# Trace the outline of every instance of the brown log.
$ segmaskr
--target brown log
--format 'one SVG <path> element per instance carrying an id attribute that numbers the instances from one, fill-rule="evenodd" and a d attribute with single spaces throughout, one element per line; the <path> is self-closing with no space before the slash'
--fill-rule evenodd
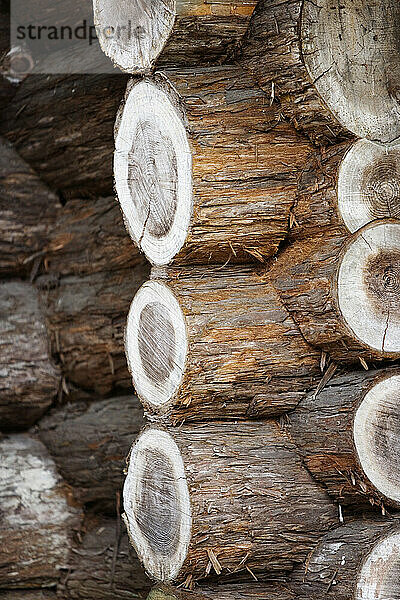
<path id="1" fill-rule="evenodd" d="M 382 520 L 372 520 L 368 519 L 351 522 L 328 533 L 318 544 L 305 564 L 294 572 L 292 579 L 292 586 L 299 600 L 319 600 L 326 597 L 335 600 L 347 600 L 351 598 L 358 600 L 374 600 L 395 599 L 399 597 L 400 543 L 400 528 L 398 518 Z"/>
<path id="2" fill-rule="evenodd" d="M 399 221 L 387 219 L 372 222 L 350 237 L 342 228 L 325 230 L 313 238 L 296 242 L 283 252 L 275 263 L 268 277 L 277 291 L 283 303 L 298 326 L 307 342 L 330 353 L 334 360 L 350 363 L 355 362 L 361 357 L 367 360 L 389 358 L 394 359 L 400 356 L 399 312 L 400 226 Z"/>
<path id="3" fill-rule="evenodd" d="M 52 403 L 57 393 L 61 379 L 59 370 L 52 362 L 49 355 L 44 316 L 39 303 L 38 291 L 30 284 L 18 281 L 8 281 L 0 283 L 0 327 L 1 331 L 0 354 L 0 429 L 20 429 L 27 428 L 37 420 Z"/>
<path id="4" fill-rule="evenodd" d="M 129 313 L 125 342 L 127 357 L 135 388 L 147 411 L 154 415 L 167 415 L 174 421 L 266 417 L 279 414 L 294 407 L 320 374 L 320 353 L 306 343 L 274 291 L 265 281 L 265 274 L 250 267 L 228 267 L 212 269 L 205 267 L 179 269 L 154 270 L 151 281 L 143 285 L 133 300 Z"/>
<path id="5" fill-rule="evenodd" d="M 147 278 L 148 270 L 144 258 L 140 256 L 124 230 L 118 203 L 112 198 L 100 198 L 84 202 L 76 200 L 67 202 L 61 213 L 51 238 L 46 256 L 47 272 L 39 276 L 36 283 L 40 287 L 44 304 L 53 353 L 59 360 L 64 374 L 70 381 L 82 389 L 93 390 L 100 395 L 109 394 L 114 387 L 130 387 L 129 378 L 123 348 L 123 331 L 130 302 L 141 283 Z"/>
<path id="6" fill-rule="evenodd" d="M 196 587 L 194 591 L 190 591 L 179 589 L 166 585 L 159 585 L 152 589 L 146 600 L 246 600 L 251 600 L 255 599 L 262 600 L 294 600 L 295 596 L 290 590 L 282 585 L 260 584 L 242 583 L 244 584 L 230 584 L 224 585 L 217 585 Z"/>
<path id="7" fill-rule="evenodd" d="M 2 483 L 0 493 L 0 508 L 2 517 L 0 525 L 0 589 L 50 587 L 55 585 L 60 575 L 60 570 L 66 566 L 74 532 L 80 525 L 80 511 L 71 504 L 68 490 L 62 481 L 44 445 L 34 438 L 25 434 L 20 434 L 0 438 L 0 473 Z"/>
<path id="8" fill-rule="evenodd" d="M 56 600 L 57 598 L 56 592 L 47 590 L 34 590 L 36 591 L 28 590 L 6 590 L 1 593 L 2 600 Z"/>
<path id="9" fill-rule="evenodd" d="M 134 436 L 139 432 L 143 424 L 143 412 L 139 400 L 133 396 L 121 396 L 89 404 L 82 402 L 67 405 L 59 410 L 55 410 L 40 421 L 37 429 L 37 433 L 53 457 L 65 481 L 72 486 L 74 496 L 79 503 L 90 504 L 93 508 L 111 513 L 115 512 L 117 495 L 122 489 L 125 459 Z"/>
<path id="10" fill-rule="evenodd" d="M 92 519 L 86 523 L 86 532 L 81 543 L 73 548 L 65 574 L 61 580 L 57 592 L 57 598 L 64 600 L 129 600 L 141 598 L 145 599 L 150 587 L 150 582 L 146 577 L 135 554 L 128 541 L 128 537 L 119 521 L 111 519 Z"/>
<path id="11" fill-rule="evenodd" d="M 129 233 L 154 265 L 164 265 L 169 263 L 248 262 L 255 259 L 262 260 L 274 254 L 288 231 L 290 210 L 295 200 L 298 179 L 311 149 L 309 142 L 297 134 L 292 126 L 282 121 L 279 109 L 269 106 L 268 98 L 240 67 L 225 66 L 216 68 L 181 69 L 165 70 L 152 79 L 130 83 L 116 125 L 116 149 L 114 165 L 116 188 Z"/>
<path id="12" fill-rule="evenodd" d="M 19 86 L 12 103 L 5 109 L 0 131 L 14 144 L 19 153 L 51 188 L 58 191 L 65 197 L 82 197 L 102 195 L 109 195 L 113 194 L 112 173 L 112 156 L 114 148 L 113 131 L 115 116 L 126 86 L 126 77 L 121 75 L 53 76 L 41 76 L 31 75 Z"/>
<path id="13" fill-rule="evenodd" d="M 109 56 L 116 66 L 129 73 L 145 73 L 150 71 L 156 61 L 160 64 L 169 64 L 174 66 L 218 64 L 231 55 L 234 49 L 246 31 L 256 0 L 227 0 L 223 2 L 215 0 L 205 3 L 201 0 L 157 0 L 157 2 L 130 2 L 123 0 L 110 4 L 104 0 L 94 0 L 94 22 L 100 31 L 112 27 L 113 35 L 100 35 L 99 40 L 103 51 Z"/>
<path id="14" fill-rule="evenodd" d="M 278 572 L 291 571 L 295 564 L 301 562 L 317 540 L 337 519 L 335 508 L 302 466 L 294 446 L 273 421 L 256 424 L 244 423 L 236 425 L 210 424 L 164 429 L 153 425 L 145 429 L 132 447 L 124 490 L 125 521 L 135 548 L 149 575 L 156 580 L 184 582 L 187 586 L 213 572 L 218 575 L 237 573 L 264 578 Z"/>
<path id="15" fill-rule="evenodd" d="M 399 438 L 398 398 L 399 374 L 398 368 L 378 371 L 354 372 L 333 378 L 321 392 L 309 394 L 290 415 L 288 429 L 291 437 L 299 449 L 309 472 L 332 495 L 342 504 L 352 503 L 361 504 L 365 502 L 378 505 L 389 504 L 399 505 L 400 495 L 400 474 L 398 442 Z"/>
<path id="16" fill-rule="evenodd" d="M 398 44 L 399 5 L 395 0 L 367 4 L 361 0 L 340 2 L 329 0 L 318 2 L 297 0 L 287 3 L 275 0 L 262 0 L 256 7 L 249 32 L 244 43 L 244 63 L 265 90 L 280 101 L 284 113 L 316 142 L 323 145 L 340 140 L 351 134 L 388 144 L 400 136 L 399 118 L 400 112 L 398 87 L 400 63 Z"/>
<path id="17" fill-rule="evenodd" d="M 0 138 L 0 276 L 25 276 L 31 272 L 43 256 L 48 240 L 49 232 L 53 228 L 59 207 L 58 198 L 43 184 L 35 173 L 20 157 L 9 143 Z"/>

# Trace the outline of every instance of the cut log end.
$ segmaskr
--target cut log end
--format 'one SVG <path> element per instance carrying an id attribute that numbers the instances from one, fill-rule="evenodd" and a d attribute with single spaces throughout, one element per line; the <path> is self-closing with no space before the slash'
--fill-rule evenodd
<path id="1" fill-rule="evenodd" d="M 387 143 L 394 141 L 400 137 L 400 59 L 399 54 L 400 6 L 397 0 L 384 0 L 380 2 L 368 3 L 363 0 L 326 0 L 316 3 L 312 0 L 306 0 L 303 7 L 301 30 L 303 56 L 309 75 L 321 97 L 343 126 L 360 137 Z"/>
<path id="2" fill-rule="evenodd" d="M 400 503 L 400 374 L 383 379 L 368 391 L 356 413 L 354 423 L 354 439 L 361 467 L 368 478 L 377 490 L 393 501 Z"/>
<path id="3" fill-rule="evenodd" d="M 127 476 L 124 487 L 124 498 L 125 520 L 131 540 L 149 576 L 159 581 L 171 581 L 176 578 L 186 557 L 191 535 L 191 508 L 183 461 L 177 445 L 169 434 L 159 428 L 149 428 L 143 432 L 132 449 Z"/>
<path id="4" fill-rule="evenodd" d="M 375 547 L 364 563 L 358 580 L 356 594 L 356 600 L 377 600 L 375 599 L 395 600 L 400 597 L 400 533 L 395 533 L 379 542 Z"/>
<path id="5" fill-rule="evenodd" d="M 149 70 L 162 50 L 172 30 L 175 19 L 175 0 L 118 0 L 118 2 L 109 2 L 105 0 L 94 0 L 94 21 L 100 35 L 98 36 L 101 47 L 105 54 L 122 70 L 129 73 L 142 73 Z"/>
<path id="6" fill-rule="evenodd" d="M 338 185 L 338 201 L 339 211 L 347 228 L 353 233 L 365 225 L 375 220 L 389 217 L 400 218 L 400 145 L 388 147 L 364 140 L 359 140 L 347 153 L 340 167 Z"/>
<path id="7" fill-rule="evenodd" d="M 114 167 L 116 189 L 129 233 L 153 264 L 158 265 L 167 265 L 182 247 L 187 235 L 192 209 L 192 192 L 191 153 L 185 127 L 179 110 L 175 108 L 166 92 L 146 80 L 132 86 L 128 94 L 117 131 Z"/>
<path id="8" fill-rule="evenodd" d="M 135 388 L 144 403 L 155 409 L 161 409 L 166 407 L 180 385 L 185 365 L 187 350 L 187 339 L 185 319 L 178 302 L 173 294 L 165 284 L 155 281 L 150 281 L 143 285 L 135 296 L 129 312 L 126 333 L 126 353 Z"/>
<path id="9" fill-rule="evenodd" d="M 383 355 L 399 356 L 400 352 L 400 224 L 387 220 L 368 225 L 355 234 L 343 255 L 339 268 L 337 285 L 338 303 L 344 320 L 353 335 L 365 345 Z"/>

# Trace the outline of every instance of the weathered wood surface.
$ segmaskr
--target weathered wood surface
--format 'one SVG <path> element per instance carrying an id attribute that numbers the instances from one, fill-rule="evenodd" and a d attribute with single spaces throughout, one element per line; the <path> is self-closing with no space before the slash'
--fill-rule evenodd
<path id="1" fill-rule="evenodd" d="M 74 496 L 79 503 L 90 504 L 92 509 L 115 513 L 117 505 L 117 495 L 122 489 L 125 459 L 134 438 L 143 425 L 143 410 L 137 398 L 133 396 L 121 396 L 91 403 L 78 402 L 53 411 L 41 420 L 37 428 L 37 433 L 50 452 L 66 482 L 72 486 Z"/>
<path id="2" fill-rule="evenodd" d="M 360 356 L 368 360 L 399 357 L 400 337 L 398 332 L 399 316 L 399 272 L 400 226 L 398 221 L 388 219 L 373 222 L 351 236 L 343 231 L 343 227 L 326 230 L 312 238 L 298 241 L 283 251 L 267 276 L 276 289 L 284 305 L 299 327 L 307 342 L 330 353 L 334 360 L 350 363 L 358 361 Z"/>
<path id="3" fill-rule="evenodd" d="M 279 99 L 283 112 L 315 141 L 323 145 L 340 140 L 351 132 L 359 136 L 387 143 L 400 136 L 398 84 L 400 64 L 399 47 L 399 27 L 400 11 L 395 0 L 367 4 L 361 0 L 348 0 L 339 3 L 335 0 L 324 0 L 317 4 L 310 0 L 286 2 L 263 0 L 256 7 L 249 32 L 243 45 L 244 51 L 243 61 L 265 90 Z"/>
<path id="4" fill-rule="evenodd" d="M 57 598 L 64 600 L 131 600 L 145 598 L 151 586 L 135 554 L 128 541 L 128 537 L 123 526 L 119 521 L 112 519 L 89 519 L 85 524 L 85 530 L 82 541 L 72 549 L 65 572 L 58 586 Z"/>
<path id="5" fill-rule="evenodd" d="M 56 600 L 57 596 L 55 591 L 47 590 L 34 590 L 36 591 L 28 590 L 6 590 L 0 593 L 0 597 L 4 600 Z"/>
<path id="6" fill-rule="evenodd" d="M 356 600 L 391 600 L 399 597 L 400 541 L 400 524 L 398 518 L 382 520 L 368 519 L 351 522 L 328 533 L 318 544 L 304 565 L 297 569 L 292 575 L 291 584 L 298 598 L 302 600 L 320 600 L 325 597 L 334 600 L 348 600 L 352 597 Z M 374 565 L 368 560 L 371 555 Z"/>
<path id="7" fill-rule="evenodd" d="M 184 582 L 188 585 L 212 572 L 221 575 L 234 573 L 252 577 L 248 569 L 262 579 L 277 572 L 290 571 L 296 563 L 301 563 L 323 532 L 335 524 L 337 518 L 336 509 L 302 466 L 295 447 L 275 423 L 271 421 L 255 425 L 247 423 L 238 425 L 210 424 L 164 429 L 154 426 L 146 428 L 132 448 L 124 493 L 125 520 L 139 557 L 150 575 L 157 580 Z"/>
<path id="8" fill-rule="evenodd" d="M 53 461 L 42 443 L 34 438 L 24 434 L 0 437 L 0 473 L 1 477 L 0 502 L 1 519 L 0 526 L 0 589 L 48 587 L 55 586 L 62 571 L 66 566 L 74 532 L 80 528 L 80 511 L 72 505 L 69 490 L 62 481 Z"/>
<path id="9" fill-rule="evenodd" d="M 109 394 L 114 387 L 130 387 L 123 347 L 123 332 L 130 303 L 138 287 L 147 278 L 148 268 L 124 229 L 118 204 L 112 197 L 84 201 L 80 200 L 69 200 L 61 212 L 56 226 L 52 234 L 45 260 L 47 269 L 35 280 L 40 289 L 45 309 L 53 356 L 59 360 L 64 376 L 78 387 L 101 394 Z"/>
<path id="10" fill-rule="evenodd" d="M 256 0 L 211 0 L 207 2 L 200 0 L 163 0 L 140 2 L 131 2 L 123 0 L 110 4 L 104 0 L 94 0 L 94 23 L 101 29 L 112 27 L 115 35 L 100 37 L 100 44 L 106 55 L 110 57 L 116 66 L 129 73 L 145 73 L 150 71 L 154 64 L 169 64 L 174 66 L 218 64 L 229 57 L 246 31 Z"/>
<path id="11" fill-rule="evenodd" d="M 314 478 L 340 503 L 360 505 L 364 503 L 380 505 L 398 501 L 400 490 L 400 474 L 398 460 L 398 434 L 399 430 L 398 413 L 400 400 L 396 394 L 396 386 L 399 380 L 399 369 L 374 370 L 366 372 L 362 370 L 334 377 L 318 395 L 313 390 L 288 417 L 288 432 L 301 453 L 305 465 Z M 367 424 L 355 421 L 356 413 L 365 398 L 374 402 L 375 410 L 369 417 Z M 361 448 L 367 447 L 369 462 L 365 457 L 361 463 L 355 439 L 355 432 Z M 373 485 L 363 469 L 368 466 L 370 470 L 369 474 L 378 486 Z M 385 393 L 390 379 L 390 394 Z M 385 492 L 390 493 L 392 498 L 385 498 Z"/>
<path id="12" fill-rule="evenodd" d="M 250 600 L 256 599 L 263 600 L 292 600 L 296 597 L 289 589 L 282 585 L 245 583 L 239 584 L 234 584 L 230 583 L 225 585 L 208 585 L 196 587 L 194 591 L 183 590 L 166 585 L 160 585 L 153 588 L 147 598 L 147 600 Z"/>
<path id="13" fill-rule="evenodd" d="M 126 335 L 126 352 L 136 391 L 150 414 L 168 414 L 173 421 L 245 418 L 257 418 L 280 414 L 294 407 L 320 376 L 320 353 L 307 344 L 272 288 L 265 281 L 265 274 L 250 267 L 188 268 L 154 270 L 151 281 L 144 284 L 135 297 L 129 313 Z"/>
<path id="14" fill-rule="evenodd" d="M 129 232 L 154 265 L 189 263 L 213 263 L 263 261 L 275 252 L 288 231 L 290 210 L 296 198 L 298 178 L 312 149 L 308 141 L 297 134 L 291 125 L 283 121 L 277 106 L 269 106 L 269 99 L 239 66 L 210 68 L 164 70 L 151 79 L 128 85 L 127 94 L 116 123 L 116 149 L 114 165 L 116 188 Z"/>
<path id="15" fill-rule="evenodd" d="M 4 281 L 0 285 L 0 429 L 20 429 L 27 428 L 39 418 L 52 403 L 57 393 L 61 380 L 59 369 L 54 365 L 50 357 L 44 315 L 41 309 L 38 293 L 34 286 L 26 282 L 14 281 Z"/>
<path id="16" fill-rule="evenodd" d="M 59 207 L 58 199 L 40 180 L 36 174 L 17 153 L 9 142 L 1 138 L 0 143 L 0 276 L 25 276 L 31 273 L 42 256 L 46 248 L 50 231 L 54 225 Z"/>
<path id="17" fill-rule="evenodd" d="M 113 193 L 112 177 L 113 131 L 115 116 L 126 86 L 126 77 L 122 75 L 48 76 L 31 75 L 20 84 L 13 100 L 4 112 L 0 131 L 12 142 L 22 158 L 28 162 L 45 182 L 54 190 L 58 191 L 65 197 L 82 197 L 102 195 L 107 196 Z"/>

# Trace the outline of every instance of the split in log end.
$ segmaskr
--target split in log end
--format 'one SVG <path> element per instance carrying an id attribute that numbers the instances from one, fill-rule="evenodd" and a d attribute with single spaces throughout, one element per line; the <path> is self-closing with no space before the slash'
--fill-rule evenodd
<path id="1" fill-rule="evenodd" d="M 377 490 L 393 501 L 400 503 L 400 374 L 385 378 L 371 388 L 365 396 L 356 413 L 354 421 L 354 440 L 360 463 L 365 474 Z"/>
<path id="2" fill-rule="evenodd" d="M 357 583 L 356 600 L 376 600 L 378 597 L 386 600 L 395 600 L 400 597 L 400 533 L 395 533 L 380 541 L 375 547 L 364 563 Z"/>
<path id="3" fill-rule="evenodd" d="M 128 364 L 136 391 L 145 405 L 149 404 L 152 409 L 165 410 L 180 385 L 184 370 L 187 352 L 187 337 L 185 320 L 177 299 L 166 285 L 157 281 L 149 281 L 142 286 L 135 296 L 129 312 L 125 338 L 125 345 Z"/>
<path id="4" fill-rule="evenodd" d="M 116 133 L 116 145 L 114 163 L 115 185 L 127 228 L 132 238 L 143 251 L 152 264 L 160 266 L 168 264 L 181 249 L 187 236 L 192 212 L 192 162 L 190 148 L 182 115 L 173 104 L 169 95 L 161 88 L 145 80 L 134 85 L 128 93 Z"/>
<path id="5" fill-rule="evenodd" d="M 178 446 L 167 432 L 157 428 L 148 428 L 142 433 L 133 447 L 130 457 L 128 472 L 124 487 L 124 500 L 125 520 L 130 538 L 149 576 L 159 581 L 171 581 L 176 578 L 186 557 L 191 535 L 191 508 L 183 461 Z"/>

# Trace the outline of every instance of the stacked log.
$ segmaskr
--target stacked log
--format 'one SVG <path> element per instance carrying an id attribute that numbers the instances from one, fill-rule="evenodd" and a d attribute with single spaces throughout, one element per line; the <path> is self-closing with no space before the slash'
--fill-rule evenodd
<path id="1" fill-rule="evenodd" d="M 195 592 L 178 589 L 165 585 L 159 585 L 152 589 L 147 598 L 147 600 L 228 600 L 250 600 L 254 599 L 267 600 L 294 600 L 295 596 L 291 590 L 284 586 L 279 584 L 247 584 L 245 585 L 231 584 L 225 585 L 207 585 L 197 589 Z"/>

